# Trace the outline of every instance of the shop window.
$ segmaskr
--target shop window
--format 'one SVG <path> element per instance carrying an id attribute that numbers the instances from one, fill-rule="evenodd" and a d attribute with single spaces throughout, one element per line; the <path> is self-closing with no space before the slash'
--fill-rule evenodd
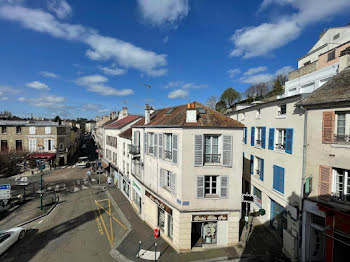
<path id="1" fill-rule="evenodd" d="M 173 218 L 169 213 L 168 215 L 168 234 L 169 238 L 173 239 Z"/>
<path id="2" fill-rule="evenodd" d="M 207 222 L 203 224 L 203 243 L 208 244 L 213 244 L 217 242 L 217 222 Z"/>
<path id="3" fill-rule="evenodd" d="M 160 229 L 164 231 L 165 225 L 165 211 L 159 207 L 158 208 L 158 225 Z"/>

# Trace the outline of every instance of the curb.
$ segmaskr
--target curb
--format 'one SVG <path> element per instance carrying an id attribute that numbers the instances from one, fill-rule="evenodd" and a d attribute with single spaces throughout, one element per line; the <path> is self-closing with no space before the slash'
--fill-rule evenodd
<path id="1" fill-rule="evenodd" d="M 47 211 L 48 212 L 44 214 L 37 217 L 31 219 L 16 226 L 17 227 L 21 227 L 34 221 L 46 216 L 51 213 L 54 208 L 56 207 L 59 202 L 59 196 L 57 196 L 57 200 L 55 204 Z"/>

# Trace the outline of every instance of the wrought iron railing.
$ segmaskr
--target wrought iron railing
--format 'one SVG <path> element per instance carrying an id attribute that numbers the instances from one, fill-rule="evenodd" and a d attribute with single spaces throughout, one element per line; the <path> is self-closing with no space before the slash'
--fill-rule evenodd
<path id="1" fill-rule="evenodd" d="M 346 145 L 350 145 L 350 135 L 346 135 L 336 134 L 334 136 L 334 144 Z"/>
<path id="2" fill-rule="evenodd" d="M 276 144 L 276 149 L 284 150 L 285 149 L 285 145 L 281 144 L 277 143 L 279 144 Z"/>
<path id="3" fill-rule="evenodd" d="M 261 146 L 261 140 L 259 139 L 256 140 L 256 145 L 259 146 Z"/>
<path id="4" fill-rule="evenodd" d="M 260 174 L 260 170 L 258 169 L 256 169 L 256 173 L 259 175 Z"/>
<path id="5" fill-rule="evenodd" d="M 139 154 L 140 154 L 140 146 L 136 145 L 129 145 L 129 153 L 134 155 Z"/>
<path id="6" fill-rule="evenodd" d="M 153 154 L 153 147 L 149 146 L 148 149 L 149 153 L 152 154 Z"/>
<path id="7" fill-rule="evenodd" d="M 205 153 L 204 158 L 205 163 L 220 163 L 220 159 L 221 155 L 219 154 L 206 154 Z"/>
<path id="8" fill-rule="evenodd" d="M 164 150 L 164 157 L 167 159 L 172 159 L 172 151 Z"/>

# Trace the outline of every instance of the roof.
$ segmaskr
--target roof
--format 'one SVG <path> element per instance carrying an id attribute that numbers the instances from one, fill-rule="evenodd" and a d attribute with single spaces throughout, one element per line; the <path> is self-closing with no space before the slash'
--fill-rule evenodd
<path id="1" fill-rule="evenodd" d="M 346 102 L 350 101 L 350 67 L 348 67 L 336 75 L 330 80 L 319 88 L 314 91 L 311 95 L 300 101 L 297 105 L 302 106 L 309 106 L 321 104 L 325 104 L 339 102 Z"/>
<path id="2" fill-rule="evenodd" d="M 115 119 L 111 119 L 107 121 L 98 127 L 104 127 L 114 122 L 115 121 L 117 121 L 117 118 L 113 118 Z"/>
<path id="3" fill-rule="evenodd" d="M 13 126 L 58 126 L 60 125 L 56 122 L 48 121 L 41 121 L 23 120 L 0 120 L 0 125 Z"/>
<path id="4" fill-rule="evenodd" d="M 129 115 L 119 120 L 117 120 L 107 125 L 105 125 L 105 128 L 110 129 L 119 129 L 132 122 L 138 119 L 139 118 L 141 118 L 141 116 L 137 115 Z"/>
<path id="5" fill-rule="evenodd" d="M 132 137 L 132 128 L 129 128 L 123 132 L 118 135 L 123 138 L 130 139 L 131 141 Z"/>
<path id="6" fill-rule="evenodd" d="M 197 122 L 193 123 L 186 123 L 186 116 L 187 104 L 178 106 L 160 109 L 151 114 L 150 121 L 146 126 L 143 119 L 143 122 L 142 119 L 132 126 L 135 127 L 139 126 L 146 127 L 216 127 L 241 128 L 245 126 L 243 124 L 224 115 L 208 107 L 203 105 L 198 102 L 195 102 L 195 107 L 197 110 Z M 203 113 L 199 112 L 203 110 Z"/>

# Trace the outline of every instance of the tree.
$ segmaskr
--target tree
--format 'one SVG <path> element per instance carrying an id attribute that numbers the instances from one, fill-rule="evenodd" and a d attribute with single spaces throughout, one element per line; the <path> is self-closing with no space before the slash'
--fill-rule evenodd
<path id="1" fill-rule="evenodd" d="M 279 75 L 278 75 L 273 79 L 271 84 L 272 88 L 272 90 L 276 93 L 281 93 L 283 92 L 285 83 L 288 79 L 289 78 L 285 75 L 281 74 Z"/>
<path id="2" fill-rule="evenodd" d="M 219 100 L 217 96 L 211 96 L 207 99 L 206 104 L 209 108 L 211 108 L 215 110 L 216 108 L 216 104 L 217 104 Z"/>
<path id="3" fill-rule="evenodd" d="M 268 84 L 266 82 L 262 82 L 251 86 L 246 89 L 245 94 L 247 98 L 254 98 L 262 96 L 266 94 L 269 90 Z"/>
<path id="4" fill-rule="evenodd" d="M 25 152 L 11 152 L 7 153 L 0 153 L 0 177 L 7 177 L 19 174 L 21 172 L 21 168 L 18 164 L 22 162 L 24 159 L 27 153 Z"/>
<path id="5" fill-rule="evenodd" d="M 222 94 L 220 98 L 220 102 L 224 102 L 226 106 L 226 109 L 230 108 L 237 102 L 241 99 L 241 94 L 237 91 L 231 87 L 229 88 L 227 88 Z"/>
<path id="6" fill-rule="evenodd" d="M 226 112 L 224 111 L 227 110 L 226 103 L 223 101 L 221 100 L 216 104 L 215 109 L 215 110 L 221 113 L 222 113 Z"/>

